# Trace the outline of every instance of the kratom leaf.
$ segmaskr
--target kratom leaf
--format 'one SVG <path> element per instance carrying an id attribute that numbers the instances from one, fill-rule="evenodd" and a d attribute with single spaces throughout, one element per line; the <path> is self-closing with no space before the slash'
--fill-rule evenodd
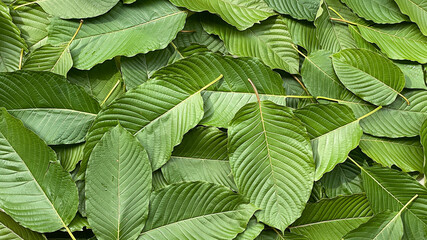
<path id="1" fill-rule="evenodd" d="M 69 51 L 68 45 L 58 46 L 45 45 L 33 51 L 25 61 L 23 67 L 24 70 L 47 71 L 53 72 L 66 77 L 67 73 L 71 69 L 73 65 L 73 61 L 71 55 Z"/>
<path id="2" fill-rule="evenodd" d="M 399 61 L 395 61 L 394 64 L 399 67 L 404 74 L 405 76 L 405 88 L 416 89 L 423 89 L 427 90 L 427 88 L 426 84 L 424 80 L 424 73 L 421 64 L 417 64 L 410 62 L 407 61 L 403 62 Z"/>
<path id="3" fill-rule="evenodd" d="M 350 151 L 357 147 L 363 132 L 359 124 L 359 119 L 356 119 L 351 109 L 343 105 L 333 103 L 326 105 L 312 105 L 299 109 L 294 112 L 296 117 L 300 119 L 307 129 L 313 151 L 313 156 L 316 166 L 315 177 L 315 181 L 319 180 L 323 175 L 323 174 L 332 170 L 336 165 L 345 161 Z"/>
<path id="4" fill-rule="evenodd" d="M 269 101 L 248 103 L 237 112 L 228 129 L 229 137 L 228 144 L 230 164 L 238 190 L 243 195 L 248 197 L 253 204 L 263 209 L 255 214 L 258 220 L 283 231 L 287 227 L 299 217 L 310 195 L 310 191 L 314 178 L 314 163 L 312 157 L 312 152 L 308 137 L 302 124 L 292 113 L 291 109 L 273 103 Z"/>
<path id="5" fill-rule="evenodd" d="M 77 189 L 70 175 L 64 170 L 56 159 L 54 151 L 47 146 L 44 141 L 31 131 L 25 128 L 22 122 L 10 115 L 5 108 L 0 108 L 0 141 L 2 161 L 0 161 L 0 175 L 2 175 L 0 187 L 0 207 L 10 216 L 21 225 L 32 230 L 40 232 L 51 232 L 67 226 L 70 223 L 77 211 L 78 203 L 78 196 Z"/>
<path id="6" fill-rule="evenodd" d="M 424 151 L 424 159 L 427 159 L 427 118 L 422 125 L 420 132 L 421 143 Z M 427 173 L 427 169 L 426 171 L 427 166 L 424 166 L 424 173 Z"/>
<path id="7" fill-rule="evenodd" d="M 199 12 L 204 11 L 208 11 L 212 13 L 217 14 L 228 23 L 236 27 L 240 31 L 244 30 L 265 19 L 275 14 L 273 10 L 262 0 L 233 0 L 229 1 L 219 0 L 171 0 L 171 2 L 177 6 L 186 8 L 192 11 Z"/>
<path id="8" fill-rule="evenodd" d="M 363 119 L 360 123 L 365 133 L 376 136 L 381 137 L 397 138 L 400 137 L 413 137 L 418 135 L 422 124 L 427 117 L 427 91 L 419 90 L 410 91 L 402 92 L 404 96 L 409 100 L 410 104 L 409 106 L 403 98 L 397 98 L 395 102 L 388 106 L 383 108 L 374 114 L 367 118 Z"/>
<path id="9" fill-rule="evenodd" d="M 367 222 L 361 225 L 344 236 L 343 239 L 348 240 L 370 239 L 379 240 L 401 240 L 403 235 L 403 226 L 401 218 L 399 212 L 391 212 L 387 211 L 376 215 Z"/>
<path id="10" fill-rule="evenodd" d="M 297 0 L 265 0 L 266 3 L 278 12 L 282 14 L 286 14 L 291 16 L 296 19 L 302 20 L 302 19 L 311 21 L 315 21 L 316 16 L 322 2 L 321 0 L 307 0 L 303 1 Z"/>
<path id="11" fill-rule="evenodd" d="M 21 51 L 28 50 L 25 41 L 21 37 L 19 28 L 12 22 L 12 18 L 10 14 L 9 9 L 3 2 L 0 2 L 0 30 L 1 28 L 0 37 L 0 72 L 10 72 L 18 70 L 20 62 Z"/>
<path id="12" fill-rule="evenodd" d="M 152 186 L 153 184 L 152 190 L 155 191 L 165 187 L 169 184 L 164 177 L 160 169 L 158 170 L 153 172 L 152 175 Z"/>
<path id="13" fill-rule="evenodd" d="M 302 47 L 306 49 L 308 53 L 310 53 L 320 49 L 320 45 L 319 41 L 317 37 L 316 28 L 313 23 L 305 21 L 298 21 L 290 17 L 284 17 L 283 19 L 288 27 L 293 43 Z"/>
<path id="14" fill-rule="evenodd" d="M 423 0 L 395 0 L 401 11 L 403 13 L 409 16 L 410 19 L 417 24 L 423 34 L 427 36 L 427 1 Z"/>
<path id="15" fill-rule="evenodd" d="M 332 57 L 334 69 L 340 80 L 344 85 L 348 89 L 363 99 L 376 105 L 388 105 L 392 103 L 404 88 L 405 84 L 405 79 L 401 70 L 390 60 L 376 53 L 362 49 L 357 50 L 353 49 L 347 49 L 335 54 Z"/>
<path id="16" fill-rule="evenodd" d="M 232 189 L 236 189 L 228 160 L 227 145 L 227 137 L 226 133 L 213 127 L 198 127 L 186 133 L 180 145 L 174 148 L 171 158 L 161 169 L 162 172 L 167 182 L 170 183 L 196 181 L 205 181 L 228 187 Z"/>
<path id="17" fill-rule="evenodd" d="M 380 47 L 381 49 L 389 58 L 399 60 L 407 60 L 416 61 L 420 63 L 427 63 L 427 37 L 423 35 L 415 24 L 405 23 L 399 23 L 401 24 L 389 25 L 379 25 L 369 26 L 358 25 L 360 31 L 363 37 L 368 41 L 374 43 Z"/>
<path id="18" fill-rule="evenodd" d="M 243 56 L 256 57 L 262 60 L 267 65 L 272 68 L 284 70 L 292 74 L 295 74 L 299 72 L 298 55 L 295 49 L 293 49 L 291 37 L 287 26 L 282 17 L 272 17 L 244 31 L 239 31 L 231 26 L 222 23 L 218 18 L 210 17 L 204 18 L 202 23 L 204 28 L 208 33 L 218 35 L 224 42 L 229 52 L 234 55 Z"/>
<path id="19" fill-rule="evenodd" d="M 95 17 L 101 15 L 105 13 L 115 6 L 119 0 L 105 0 L 101 2 L 93 2 L 82 0 L 69 0 L 65 2 L 60 0 L 38 0 L 33 2 L 39 4 L 43 9 L 45 11 L 51 15 L 56 16 L 67 19 L 76 18 L 88 18 Z"/>
<path id="20" fill-rule="evenodd" d="M 422 146 L 418 138 L 403 138 L 399 139 L 381 138 L 373 137 L 368 135 L 364 135 L 361 139 L 360 144 L 360 149 L 367 155 L 372 159 L 381 165 L 390 167 L 394 165 L 406 172 L 410 172 L 415 171 L 423 172 L 423 168 L 424 158 Z"/>
<path id="21" fill-rule="evenodd" d="M 213 184 L 200 182 L 191 182 L 174 184 L 153 192 L 150 199 L 150 208 L 148 220 L 144 229 L 138 239 L 200 239 L 232 239 L 239 233 L 243 232 L 249 220 L 257 209 L 242 196 L 233 192 L 225 187 Z M 181 207 L 175 207 L 177 203 Z"/>
<path id="22" fill-rule="evenodd" d="M 323 240 L 339 240 L 350 231 L 358 227 L 363 223 L 367 222 L 372 216 L 371 208 L 365 195 L 359 194 L 350 196 L 340 197 L 331 199 L 327 199 L 314 203 L 308 203 L 301 217 L 293 223 L 290 229 L 291 232 L 306 236 L 310 239 Z"/>
<path id="23" fill-rule="evenodd" d="M 71 172 L 72 171 L 76 168 L 77 163 L 81 160 L 82 160 L 83 156 L 84 143 L 81 144 L 65 145 L 52 146 L 53 150 L 54 149 L 57 155 L 57 157 L 62 166 L 67 172 Z"/>
<path id="24" fill-rule="evenodd" d="M 68 226 L 69 227 L 70 231 L 74 232 L 75 231 L 84 231 L 84 228 L 89 228 L 89 224 L 87 218 L 82 217 L 81 214 L 77 213 L 73 220 Z M 61 231 L 65 231 L 67 230 L 61 229 Z"/>
<path id="25" fill-rule="evenodd" d="M 408 20 L 408 17 L 401 13 L 398 6 L 394 0 L 373 0 L 369 1 L 357 0 L 342 0 L 342 2 L 352 9 L 355 13 L 364 18 L 372 21 L 376 23 L 383 24 L 399 23 Z"/>
<path id="26" fill-rule="evenodd" d="M 255 239 L 258 240 L 284 240 L 282 239 L 291 240 L 307 240 L 309 239 L 304 236 L 288 232 L 284 232 L 284 234 L 279 233 L 279 232 L 280 231 L 268 229 L 270 230 L 265 230 Z"/>
<path id="27" fill-rule="evenodd" d="M 84 90 L 67 82 L 64 77 L 51 73 L 45 72 L 23 71 L 0 74 L 0 105 L 6 108 L 9 113 L 23 121 L 26 126 L 37 134 L 48 144 L 54 145 L 61 144 L 71 144 L 83 142 L 86 134 L 99 109 L 98 103 L 92 98 L 84 92 Z"/>
<path id="28" fill-rule="evenodd" d="M 71 53 L 74 63 L 74 67 L 84 70 L 89 69 L 95 65 L 101 63 L 118 55 L 133 56 L 139 53 L 144 53 L 155 50 L 165 48 L 175 37 L 178 31 L 182 29 L 185 21 L 186 13 L 165 0 L 146 0 L 138 1 L 131 5 L 124 5 L 120 3 L 106 14 L 96 18 L 85 20 L 81 29 L 70 46 Z M 79 21 L 63 20 L 57 18 L 53 18 L 49 30 L 49 43 L 56 46 L 68 43 L 74 34 L 79 25 Z M 140 39 L 145 39 L 141 43 Z"/>
<path id="29" fill-rule="evenodd" d="M 9 240 L 31 239 L 32 240 L 46 240 L 46 237 L 45 237 L 41 234 L 32 231 L 28 229 L 21 226 L 5 213 L 1 211 L 0 212 L 0 239 Z"/>
<path id="30" fill-rule="evenodd" d="M 89 223 L 93 231 L 98 239 L 136 239 L 143 228 L 148 215 L 148 209 L 150 194 L 152 187 L 150 162 L 146 151 L 140 144 L 136 138 L 119 125 L 105 134 L 95 147 L 91 155 L 87 166 L 85 191 L 86 193 L 86 208 Z"/>
<path id="31" fill-rule="evenodd" d="M 239 234 L 235 239 L 236 240 L 252 240 L 256 238 L 263 230 L 265 226 L 265 225 L 257 221 L 255 217 L 253 217 L 249 222 L 247 226 L 245 231 Z"/>

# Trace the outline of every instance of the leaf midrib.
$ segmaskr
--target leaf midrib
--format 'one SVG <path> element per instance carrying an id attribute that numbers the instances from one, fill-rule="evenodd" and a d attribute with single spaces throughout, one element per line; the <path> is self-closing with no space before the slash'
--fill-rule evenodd
<path id="1" fill-rule="evenodd" d="M 344 221 L 348 221 L 364 219 L 369 219 L 373 216 L 363 216 L 365 217 L 360 217 L 344 218 L 336 219 L 326 220 L 315 222 L 310 223 L 296 226 L 292 226 L 288 228 L 290 229 L 295 229 L 300 228 L 307 227 L 320 224 L 335 222 Z"/>
<path id="2" fill-rule="evenodd" d="M 97 114 L 77 110 L 62 108 L 25 108 L 21 109 L 15 108 L 13 109 L 7 109 L 8 112 L 18 112 L 35 111 L 44 111 L 42 112 L 51 111 L 57 111 L 74 112 L 80 114 L 88 115 L 93 116 L 97 116 Z"/>

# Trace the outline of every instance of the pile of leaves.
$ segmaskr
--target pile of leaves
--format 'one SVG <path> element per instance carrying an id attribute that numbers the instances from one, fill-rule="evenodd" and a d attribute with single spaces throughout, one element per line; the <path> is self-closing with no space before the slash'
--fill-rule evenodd
<path id="1" fill-rule="evenodd" d="M 0 0 L 0 239 L 121 239 L 125 240 L 146 239 L 309 239 L 314 240 L 355 239 L 427 239 L 427 189 L 425 185 L 427 134 L 427 97 L 426 74 L 427 53 L 427 0 L 107 0 L 99 1 L 77 0 Z"/>

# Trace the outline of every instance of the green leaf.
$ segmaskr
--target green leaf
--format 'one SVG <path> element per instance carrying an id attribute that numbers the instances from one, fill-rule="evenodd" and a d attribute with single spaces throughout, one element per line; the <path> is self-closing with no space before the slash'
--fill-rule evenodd
<path id="1" fill-rule="evenodd" d="M 23 67 L 24 70 L 49 71 L 60 75 L 67 76 L 68 71 L 73 67 L 73 61 L 69 49 L 68 45 L 57 46 L 45 45 L 31 52 L 27 59 L 25 61 Z"/>
<path id="2" fill-rule="evenodd" d="M 296 51 L 292 46 L 291 36 L 284 20 L 280 17 L 272 17 L 244 31 L 239 31 L 229 25 L 223 23 L 217 18 L 207 17 L 204 18 L 202 23 L 204 28 L 208 33 L 218 35 L 224 42 L 229 52 L 234 55 L 243 56 L 256 57 L 262 60 L 267 65 L 272 68 L 281 69 L 293 74 L 299 73 L 298 55 Z"/>
<path id="3" fill-rule="evenodd" d="M 72 83 L 80 86 L 84 88 L 87 93 L 93 97 L 98 100 L 102 107 L 107 106 L 113 102 L 113 100 L 117 98 L 123 94 L 124 90 L 121 83 L 123 82 L 121 74 L 119 70 L 114 61 L 106 61 L 105 63 L 97 65 L 89 70 L 81 71 L 83 70 L 72 69 L 69 73 L 67 79 Z"/>
<path id="4" fill-rule="evenodd" d="M 125 57 L 121 58 L 121 69 L 126 87 L 129 90 L 137 87 L 148 80 L 152 76 L 154 72 L 163 67 L 167 65 L 172 57 L 175 51 L 173 47 L 170 45 L 164 49 L 151 52 L 144 54 L 139 54 L 133 57 L 129 58 Z"/>
<path id="5" fill-rule="evenodd" d="M 418 135 L 422 124 L 427 118 L 427 91 L 419 90 L 415 90 L 411 91 L 403 92 L 403 95 L 407 98 L 410 103 L 410 105 L 401 98 L 397 98 L 395 102 L 388 106 L 383 108 L 374 114 L 367 118 L 363 119 L 360 123 L 364 132 L 368 134 L 380 137 L 398 138 L 399 137 L 413 137 Z"/>
<path id="6" fill-rule="evenodd" d="M 21 7 L 15 10 L 14 10 L 12 4 L 11 6 L 10 13 L 12 17 L 13 21 L 20 30 L 22 38 L 25 40 L 30 50 L 33 50 L 42 46 L 47 42 L 47 37 L 48 33 L 47 28 L 50 22 L 49 19 L 49 14 L 43 11 L 41 7 L 36 5 L 32 5 Z M 14 6 L 20 5 L 28 3 L 33 2 L 32 0 L 19 0 L 14 2 Z"/>
<path id="7" fill-rule="evenodd" d="M 59 0 L 38 0 L 34 2 L 40 5 L 45 11 L 51 15 L 56 16 L 67 19 L 76 18 L 88 18 L 95 17 L 101 15 L 105 13 L 115 6 L 119 0 L 104 0 L 101 2 L 94 2 L 82 0 L 67 0 L 66 2 Z"/>
<path id="8" fill-rule="evenodd" d="M 367 222 L 361 225 L 356 229 L 353 230 L 343 237 L 343 239 L 348 240 L 370 239 L 381 240 L 401 240 L 403 235 L 403 227 L 402 220 L 399 213 L 386 211 L 377 215 L 373 217 Z"/>
<path id="9" fill-rule="evenodd" d="M 427 189 L 410 176 L 405 173 L 395 170 L 387 168 L 384 168 L 377 166 L 376 166 L 362 168 L 362 172 L 365 190 L 370 203 L 374 212 L 377 213 L 388 210 L 393 211 L 398 211 L 417 194 L 418 196 L 410 205 L 402 216 L 405 232 L 418 232 L 426 237 L 427 223 Z"/>
<path id="10" fill-rule="evenodd" d="M 235 239 L 236 240 L 252 240 L 256 238 L 264 229 L 265 225 L 257 221 L 255 217 L 252 217 L 247 226 L 245 231 L 239 234 Z"/>
<path id="11" fill-rule="evenodd" d="M 394 0 L 373 0 L 369 1 L 357 0 L 342 0 L 342 2 L 352 9 L 355 13 L 364 18 L 372 21 L 376 23 L 383 24 L 399 23 L 408 20 L 408 17 L 401 13 L 398 6 Z"/>
<path id="12" fill-rule="evenodd" d="M 43 139 L 46 143 L 51 145 L 66 144 L 73 144 L 83 142 L 86 134 L 99 109 L 98 103 L 92 98 L 84 92 L 84 90 L 67 82 L 64 77 L 47 72 L 19 71 L 19 72 L 0 74 L 0 105 L 6 108 L 10 113 L 24 122 L 25 126 L 32 130 Z"/>
<path id="13" fill-rule="evenodd" d="M 289 15 L 296 19 L 314 21 L 319 10 L 320 6 L 322 2 L 321 0 L 307 0 L 303 1 L 295 0 L 265 0 L 267 4 L 280 13 Z"/>
<path id="14" fill-rule="evenodd" d="M 180 7 L 184 7 L 192 11 L 198 12 L 207 11 L 212 13 L 217 14 L 228 23 L 236 27 L 240 31 L 244 30 L 265 19 L 275 14 L 273 10 L 262 0 L 233 0 L 229 1 L 219 0 L 171 0 L 172 3 Z"/>
<path id="15" fill-rule="evenodd" d="M 315 181 L 319 180 L 325 173 L 331 171 L 336 165 L 345 161 L 350 151 L 357 147 L 359 144 L 359 140 L 363 133 L 362 129 L 359 125 L 359 119 L 356 119 L 351 109 L 346 106 L 333 103 L 332 104 L 322 105 L 317 104 L 308 106 L 297 110 L 293 113 L 300 119 L 307 129 L 310 139 L 313 152 L 313 156 L 316 166 L 315 177 Z"/>
<path id="16" fill-rule="evenodd" d="M 427 8 L 426 1 L 424 0 L 395 0 L 401 11 L 403 13 L 409 16 L 410 19 L 417 24 L 423 34 L 427 36 Z"/>
<path id="17" fill-rule="evenodd" d="M 152 174 L 152 182 L 153 188 L 152 186 L 153 191 L 155 191 L 165 187 L 169 184 L 164 177 L 160 169 L 155 171 Z"/>
<path id="18" fill-rule="evenodd" d="M 62 168 L 57 160 L 54 151 L 47 146 L 44 141 L 31 131 L 25 128 L 22 122 L 8 114 L 5 108 L 0 108 L 0 141 L 2 161 L 0 161 L 0 175 L 3 176 L 0 180 L 0 206 L 6 213 L 23 226 L 32 230 L 40 232 L 51 232 L 67 226 L 72 220 L 77 212 L 78 202 L 78 196 L 77 189 L 70 175 Z"/>
<path id="19" fill-rule="evenodd" d="M 310 53 L 320 49 L 320 44 L 317 35 L 316 28 L 312 22 L 302 21 L 298 21 L 290 17 L 284 17 L 283 19 L 288 27 L 293 43 L 302 47 L 306 49 L 308 53 Z"/>
<path id="20" fill-rule="evenodd" d="M 423 172 L 423 166 L 424 158 L 422 146 L 418 138 L 402 138 L 398 139 L 382 138 L 378 138 L 367 135 L 363 135 L 360 143 L 360 147 L 362 151 L 372 159 L 378 163 L 384 166 L 390 167 L 394 165 L 406 172 L 410 172 L 415 171 Z"/>
<path id="21" fill-rule="evenodd" d="M 316 203 L 308 203 L 302 215 L 290 228 L 291 232 L 306 236 L 310 239 L 323 240 L 339 240 L 350 231 L 356 228 L 370 219 L 372 215 L 371 208 L 367 200 L 365 195 L 358 194 L 354 195 L 322 200 Z"/>
<path id="22" fill-rule="evenodd" d="M 138 1 L 131 5 L 124 5 L 120 3 L 106 14 L 96 18 L 85 20 L 81 29 L 70 46 L 72 56 L 74 63 L 74 67 L 84 70 L 89 69 L 95 65 L 101 63 L 118 55 L 133 56 L 139 53 L 144 53 L 155 50 L 165 48 L 175 37 L 178 31 L 182 29 L 185 21 L 186 13 L 180 10 L 165 0 L 146 0 Z M 53 18 L 49 30 L 49 43 L 56 46 L 68 43 L 74 34 L 79 25 L 79 21 L 62 20 L 58 18 Z M 144 38 L 143 42 L 139 41 Z M 116 44 L 119 42 L 123 44 Z"/>
<path id="23" fill-rule="evenodd" d="M 324 50 L 328 50 L 334 53 L 338 52 L 341 50 L 349 48 L 357 48 L 356 43 L 349 30 L 348 27 L 340 23 L 335 22 L 330 19 L 338 16 L 328 7 L 331 7 L 336 10 L 340 12 L 340 14 L 345 14 L 342 12 L 352 12 L 337 0 L 329 0 L 324 2 L 323 6 L 322 4 L 323 13 L 315 20 L 315 24 L 320 45 Z"/>
<path id="24" fill-rule="evenodd" d="M 407 60 L 416 61 L 420 63 L 427 63 L 427 37 L 423 35 L 415 24 L 405 23 L 390 25 L 379 25 L 369 26 L 358 25 L 360 31 L 362 35 L 366 40 L 379 46 L 381 49 L 389 58 L 397 60 Z M 406 46 L 403 49 L 402 46 Z"/>
<path id="25" fill-rule="evenodd" d="M 426 161 L 427 157 L 427 118 L 422 125 L 420 132 L 420 136 L 421 140 L 420 139 L 424 152 L 424 158 Z M 424 173 L 427 173 L 427 166 L 424 166 Z"/>
<path id="26" fill-rule="evenodd" d="M 348 49 L 338 52 L 332 56 L 333 65 L 336 73 L 345 87 L 363 99 L 377 105 L 388 105 L 392 103 L 404 88 L 405 84 L 405 79 L 401 70 L 390 60 L 376 53 L 362 49 Z"/>
<path id="27" fill-rule="evenodd" d="M 267 229 L 269 230 L 265 230 L 255 239 L 258 240 L 301 240 L 307 240 L 309 239 L 304 236 L 288 232 L 284 232 L 284 234 L 283 235 L 276 230 L 275 230 Z"/>
<path id="28" fill-rule="evenodd" d="M 138 239 L 226 239 L 232 239 L 239 233 L 243 232 L 249 220 L 257 209 L 244 198 L 240 195 L 233 192 L 225 187 L 213 184 L 200 182 L 190 182 L 171 185 L 152 193 L 150 201 L 150 208 L 148 220 L 143 231 Z"/>
<path id="29" fill-rule="evenodd" d="M 230 163 L 236 184 L 241 194 L 248 197 L 253 204 L 263 209 L 256 214 L 258 220 L 282 231 L 300 216 L 305 204 L 309 198 L 314 178 L 314 165 L 311 148 L 307 134 L 303 125 L 292 113 L 291 109 L 273 103 L 269 101 L 264 101 L 246 104 L 236 114 L 229 127 L 229 139 L 228 144 Z"/>
<path id="30" fill-rule="evenodd" d="M 67 172 L 71 172 L 72 171 L 76 168 L 77 163 L 81 160 L 82 160 L 83 156 L 84 143 L 80 144 L 66 145 L 59 145 L 51 147 L 55 150 L 55 151 L 57 155 L 58 159 L 62 166 Z"/>
<path id="31" fill-rule="evenodd" d="M 171 158 L 161 169 L 162 172 L 167 182 L 170 183 L 196 181 L 204 181 L 226 186 L 232 189 L 236 189 L 228 160 L 227 143 L 227 136 L 225 132 L 213 127 L 197 127 L 186 134 L 182 140 L 181 144 L 174 148 Z"/>
<path id="32" fill-rule="evenodd" d="M 0 37 L 0 43 L 1 41 L 0 50 L 0 72 L 10 72 L 18 70 L 20 61 L 21 50 L 28 50 L 25 41 L 21 37 L 19 28 L 12 22 L 12 18 L 10 14 L 9 9 L 3 2 L 0 2 L 0 30 L 1 28 Z"/>
<path id="33" fill-rule="evenodd" d="M 423 89 L 427 90 L 427 88 L 426 84 L 424 80 L 424 73 L 421 64 L 417 64 L 410 62 L 401 62 L 395 61 L 394 64 L 399 67 L 404 74 L 405 76 L 405 88 L 414 89 Z"/>
<path id="34" fill-rule="evenodd" d="M 0 211 L 0 239 L 9 240 L 18 240 L 22 239 L 35 240 L 46 240 L 46 237 L 45 237 L 41 234 L 32 231 L 28 229 L 23 227 L 16 222 L 4 212 Z"/>
<path id="35" fill-rule="evenodd" d="M 95 147 L 89 159 L 86 175 L 86 184 L 85 188 L 86 196 L 86 209 L 89 223 L 97 238 L 102 239 L 136 239 L 143 228 L 148 215 L 148 205 L 152 186 L 151 177 L 151 168 L 147 153 L 136 138 L 119 125 L 105 134 Z"/>

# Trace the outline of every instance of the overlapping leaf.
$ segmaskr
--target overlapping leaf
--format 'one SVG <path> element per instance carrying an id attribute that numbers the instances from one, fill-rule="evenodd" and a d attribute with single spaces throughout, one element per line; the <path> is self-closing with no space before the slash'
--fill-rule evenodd
<path id="1" fill-rule="evenodd" d="M 381 24 L 390 23 L 388 24 L 395 23 L 399 23 L 408 20 L 408 17 L 401 13 L 398 6 L 394 0 L 373 0 L 369 1 L 357 0 L 342 0 L 343 4 L 344 3 L 360 16 L 368 20 L 375 21 L 373 22 Z"/>
<path id="2" fill-rule="evenodd" d="M 119 0 L 105 0 L 101 2 L 94 2 L 82 0 L 67 0 L 66 2 L 59 0 L 38 0 L 34 2 L 39 4 L 45 11 L 51 15 L 56 16 L 67 19 L 74 18 L 89 18 L 98 16 L 104 14 L 117 4 Z"/>
<path id="3" fill-rule="evenodd" d="M 295 220 L 299 217 L 310 194 L 307 190 L 311 189 L 314 178 L 314 165 L 311 148 L 305 129 L 301 123 L 292 113 L 290 109 L 273 103 L 269 101 L 264 101 L 247 104 L 237 112 L 229 128 L 229 160 L 236 184 L 239 192 L 248 197 L 251 202 L 263 210 L 255 214 L 259 220 L 282 231 Z"/>
<path id="4" fill-rule="evenodd" d="M 244 198 L 225 187 L 203 182 L 191 182 L 185 183 L 174 184 L 159 190 L 152 193 L 150 201 L 150 208 L 148 220 L 144 229 L 138 239 L 226 239 L 233 239 L 238 233 L 243 232 L 250 218 L 257 209 Z"/>
<path id="5" fill-rule="evenodd" d="M 69 51 L 68 45 L 58 46 L 45 45 L 33 51 L 26 60 L 22 68 L 26 70 L 45 71 L 49 71 L 61 75 L 66 76 L 68 72 L 73 66 L 73 61 L 71 55 Z"/>
<path id="6" fill-rule="evenodd" d="M 410 19 L 417 24 L 423 34 L 427 36 L 427 1 L 423 0 L 395 0 L 401 11 L 403 13 L 409 16 Z"/>
<path id="7" fill-rule="evenodd" d="M 321 0 L 308 0 L 304 1 L 294 0 L 265 0 L 267 4 L 280 13 L 289 15 L 296 19 L 303 19 L 311 21 L 314 21 L 316 17 L 322 2 Z"/>
<path id="8" fill-rule="evenodd" d="M 6 214 L 4 212 L 0 211 L 0 237 L 1 239 L 10 240 L 21 239 L 42 240 L 46 240 L 46 237 L 38 233 L 32 231 L 21 226 L 10 217 Z"/>
<path id="9" fill-rule="evenodd" d="M 137 54 L 164 48 L 174 39 L 176 35 L 184 26 L 186 13 L 165 0 L 148 0 L 146 1 L 139 1 L 129 6 L 124 6 L 120 3 L 106 14 L 96 18 L 86 20 L 70 47 L 75 67 L 79 69 L 89 69 L 95 65 L 101 63 L 118 55 L 133 56 Z M 58 18 L 53 18 L 50 26 L 49 33 L 49 43 L 57 46 L 66 43 L 71 39 L 79 25 L 79 21 L 62 20 Z M 145 41 L 140 42 L 141 38 Z"/>
<path id="10" fill-rule="evenodd" d="M 4 108 L 0 108 L 0 154 L 2 157 L 0 164 L 0 173 L 2 177 L 0 180 L 0 208 L 4 210 L 10 216 L 21 225 L 38 232 L 49 232 L 57 230 L 68 225 L 74 217 L 77 211 L 78 203 L 78 198 L 77 189 L 69 174 L 64 170 L 56 159 L 54 151 L 47 146 L 44 141 L 31 131 L 25 128 L 22 122 L 12 116 Z"/>
<path id="11" fill-rule="evenodd" d="M 76 167 L 77 163 L 82 160 L 83 156 L 84 143 L 80 143 L 82 144 L 64 145 L 60 145 L 51 147 L 55 150 L 58 159 L 64 169 L 65 170 L 69 172 L 73 171 Z"/>
<path id="12" fill-rule="evenodd" d="M 84 90 L 67 82 L 65 78 L 55 74 L 46 72 L 20 71 L 20 72 L 0 74 L 0 106 L 4 107 L 13 115 L 23 121 L 25 125 L 36 133 L 45 141 L 49 144 L 55 145 L 60 144 L 70 144 L 83 142 L 86 134 L 99 109 L 98 103 L 92 98 L 84 92 Z"/>

